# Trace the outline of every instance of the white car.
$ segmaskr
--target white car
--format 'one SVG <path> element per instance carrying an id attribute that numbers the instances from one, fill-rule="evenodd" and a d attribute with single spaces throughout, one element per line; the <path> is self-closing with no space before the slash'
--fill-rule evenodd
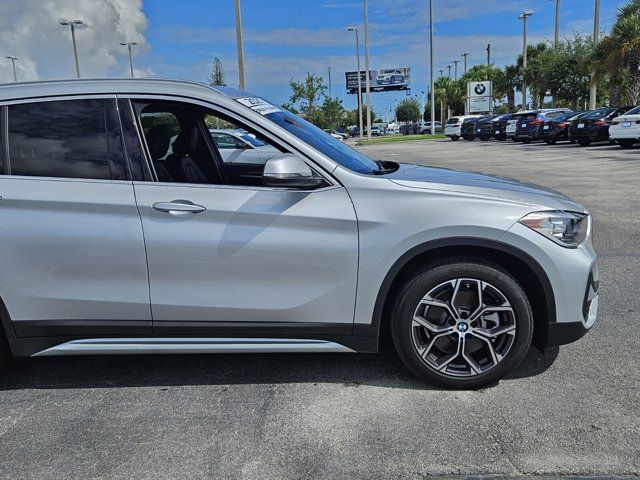
<path id="1" fill-rule="evenodd" d="M 395 69 L 393 70 L 387 70 L 383 71 L 376 76 L 376 80 L 379 85 L 388 84 L 399 84 L 404 83 L 404 75 L 401 69 Z"/>
<path id="2" fill-rule="evenodd" d="M 329 129 L 324 129 L 325 132 L 334 138 L 340 141 L 344 141 L 346 137 L 345 136 L 338 133 Z"/>
<path id="3" fill-rule="evenodd" d="M 640 142 L 640 107 L 635 107 L 624 114 L 613 119 L 609 129 L 610 140 L 617 143 L 623 148 L 631 148 L 635 143 Z"/>
<path id="4" fill-rule="evenodd" d="M 461 136 L 461 128 L 462 124 L 466 119 L 473 118 L 478 118 L 478 115 L 464 115 L 462 116 L 452 117 L 447 120 L 444 131 L 444 135 L 452 139 L 450 140 L 457 141 Z"/>
<path id="5" fill-rule="evenodd" d="M 242 130 L 209 129 L 224 163 L 244 164 L 256 164 L 263 165 L 270 158 L 281 153 L 280 151 L 257 138 L 256 136 Z"/>

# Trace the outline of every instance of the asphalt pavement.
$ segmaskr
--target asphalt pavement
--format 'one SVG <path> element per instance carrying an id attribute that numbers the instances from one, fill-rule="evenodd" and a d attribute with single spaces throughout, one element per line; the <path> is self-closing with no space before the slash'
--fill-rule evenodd
<path id="1" fill-rule="evenodd" d="M 577 475 L 636 476 L 640 474 L 640 191 L 640 149 L 625 150 L 609 145 L 589 147 L 438 140 L 366 146 L 360 149 L 374 158 L 418 163 L 504 175 L 534 182 L 567 193 L 593 211 L 595 244 L 600 256 L 601 290 L 599 321 L 591 333 L 576 343 L 541 353 L 532 348 L 522 365 L 496 386 L 478 391 L 444 391 L 423 383 L 412 377 L 392 351 L 375 354 L 310 354 L 43 358 L 18 360 L 0 375 L 0 478 L 138 478 L 171 479 L 178 478 L 263 479 L 420 478 L 435 475 Z"/>

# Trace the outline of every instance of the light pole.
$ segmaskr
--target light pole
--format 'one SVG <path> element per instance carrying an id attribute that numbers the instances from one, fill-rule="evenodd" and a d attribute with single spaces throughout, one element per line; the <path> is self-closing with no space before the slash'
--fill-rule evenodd
<path id="1" fill-rule="evenodd" d="M 533 11 L 523 11 L 521 15 L 517 18 L 523 20 L 523 74 L 522 97 L 522 109 L 526 110 L 527 99 L 526 88 L 527 90 L 526 81 L 526 77 L 525 72 L 527 65 L 527 18 L 533 15 Z"/>
<path id="2" fill-rule="evenodd" d="M 348 31 L 355 31 L 356 47 L 357 71 L 357 79 L 358 101 L 359 134 L 361 140 L 363 136 L 363 123 L 362 100 L 361 75 L 360 61 L 359 42 L 359 36 L 357 27 L 352 26 L 347 28 Z"/>
<path id="3" fill-rule="evenodd" d="M 448 77 L 451 78 L 451 72 L 452 66 L 450 63 L 448 66 L 447 64 L 448 72 Z"/>
<path id="4" fill-rule="evenodd" d="M 556 1 L 555 12 L 555 25 L 554 44 L 554 48 L 557 48 L 559 41 L 559 29 L 560 7 L 560 0 L 555 0 L 555 3 Z M 554 1 L 554 0 L 550 0 L 550 1 Z"/>
<path id="5" fill-rule="evenodd" d="M 430 106 L 431 128 L 431 134 L 435 136 L 435 103 L 434 80 L 434 53 L 433 30 L 434 26 L 433 15 L 433 0 L 429 0 L 429 11 L 430 27 L 429 31 L 430 61 Z"/>
<path id="6" fill-rule="evenodd" d="M 76 41 L 75 34 L 75 30 L 76 26 L 84 24 L 83 20 L 76 19 L 76 20 L 59 19 L 60 25 L 65 26 L 69 26 L 71 31 L 72 40 L 74 57 L 76 70 L 76 74 L 77 78 L 80 78 L 80 73 Z"/>
<path id="7" fill-rule="evenodd" d="M 235 12 L 236 26 L 237 48 L 238 63 L 239 85 L 239 90 L 245 90 L 245 82 L 244 59 L 242 24 L 241 11 L 240 0 L 235 0 Z"/>
<path id="8" fill-rule="evenodd" d="M 127 46 L 128 50 L 129 62 L 131 79 L 132 78 L 134 77 L 134 73 L 132 59 L 132 46 L 138 46 L 137 42 L 123 42 L 119 44 L 122 46 Z"/>
<path id="9" fill-rule="evenodd" d="M 599 35 L 599 26 L 600 4 L 600 0 L 595 0 L 594 20 L 593 41 L 594 45 L 597 44 Z M 594 110 L 596 107 L 597 91 L 597 87 L 595 79 L 595 71 L 592 75 L 590 90 L 589 110 Z"/>
<path id="10" fill-rule="evenodd" d="M 467 59 L 470 54 L 471 53 L 466 52 L 460 55 L 463 57 L 464 57 L 464 72 L 466 75 L 467 71 Z"/>
<path id="11" fill-rule="evenodd" d="M 444 69 L 440 69 L 439 71 L 440 75 L 441 78 L 443 75 Z"/>
<path id="12" fill-rule="evenodd" d="M 5 57 L 11 60 L 13 73 L 14 82 L 17 82 L 17 76 L 15 62 L 15 61 L 20 59 L 18 58 L 20 57 L 9 55 Z"/>
<path id="13" fill-rule="evenodd" d="M 329 94 L 329 98 L 332 98 L 331 79 L 331 66 L 329 66 L 327 67 L 328 71 L 328 84 Z"/>
<path id="14" fill-rule="evenodd" d="M 365 39 L 365 66 L 366 82 L 365 87 L 366 91 L 367 113 L 367 139 L 370 140 L 371 138 L 371 101 L 370 82 L 369 73 L 370 69 L 369 62 L 368 35 L 368 1 L 364 0 L 364 17 Z"/>
<path id="15" fill-rule="evenodd" d="M 454 75 L 455 80 L 459 79 L 458 78 L 458 66 L 459 60 L 453 60 L 454 66 L 455 66 L 454 69 L 455 74 Z"/>

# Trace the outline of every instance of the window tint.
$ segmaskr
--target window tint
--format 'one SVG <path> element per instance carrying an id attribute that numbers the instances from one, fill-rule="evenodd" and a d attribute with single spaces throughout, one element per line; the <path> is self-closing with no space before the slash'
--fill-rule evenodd
<path id="1" fill-rule="evenodd" d="M 593 119 L 596 119 L 604 117 L 611 113 L 616 109 L 612 108 L 601 108 L 603 109 L 598 109 L 591 112 L 583 118 Z"/>
<path id="2" fill-rule="evenodd" d="M 117 131 L 109 138 L 107 100 L 94 99 L 92 100 L 71 100 L 33 103 L 8 106 L 8 134 L 10 174 L 15 175 L 95 179 L 124 178 L 124 163 L 119 163 L 118 170 L 112 178 L 111 166 L 109 159 L 109 142 L 113 144 L 114 154 L 122 158 L 122 146 Z"/>
<path id="3" fill-rule="evenodd" d="M 229 134 L 213 131 L 212 132 L 212 137 L 216 145 L 220 149 L 240 149 L 247 148 L 246 144 L 240 140 Z"/>
<path id="4" fill-rule="evenodd" d="M 640 107 L 635 107 L 630 110 L 624 113 L 626 115 L 635 115 L 640 114 Z"/>
<path id="5" fill-rule="evenodd" d="M 456 117 L 452 117 L 454 118 L 450 118 L 447 122 L 448 125 L 453 124 L 454 124 L 458 123 L 459 119 Z"/>

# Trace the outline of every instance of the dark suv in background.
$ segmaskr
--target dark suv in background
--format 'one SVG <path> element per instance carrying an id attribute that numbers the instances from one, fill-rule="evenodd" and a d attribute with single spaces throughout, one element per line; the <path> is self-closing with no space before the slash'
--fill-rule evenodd
<path id="1" fill-rule="evenodd" d="M 591 112 L 572 121 L 569 130 L 570 139 L 575 139 L 580 145 L 586 146 L 594 142 L 598 142 L 609 141 L 609 129 L 612 119 L 621 115 L 635 107 L 632 106 L 626 106 L 622 107 L 612 107 L 600 108 Z"/>
<path id="2" fill-rule="evenodd" d="M 543 123 L 539 128 L 538 134 L 538 138 L 547 144 L 551 145 L 555 144 L 559 141 L 569 141 L 568 129 L 572 121 L 591 112 L 577 111 L 573 112 L 564 114 L 548 120 Z"/>
<path id="3" fill-rule="evenodd" d="M 464 121 L 461 127 L 461 137 L 466 140 L 471 141 L 475 139 L 476 135 L 476 129 L 477 125 L 490 120 L 496 117 L 495 115 L 486 116 L 475 118 L 471 118 Z"/>
<path id="4" fill-rule="evenodd" d="M 532 141 L 539 140 L 539 135 L 540 127 L 546 122 L 552 119 L 571 112 L 571 110 L 562 108 L 564 109 L 548 109 L 529 112 L 521 116 L 518 120 L 516 127 L 515 137 L 520 141 L 524 143 L 529 143 Z"/>
<path id="5" fill-rule="evenodd" d="M 504 117 L 509 117 L 512 115 L 508 114 L 509 115 L 502 115 L 496 116 L 496 115 L 480 118 L 476 124 L 475 131 L 476 137 L 483 141 L 488 141 L 494 134 L 497 122 Z M 504 124 L 506 127 L 506 122 Z"/>

